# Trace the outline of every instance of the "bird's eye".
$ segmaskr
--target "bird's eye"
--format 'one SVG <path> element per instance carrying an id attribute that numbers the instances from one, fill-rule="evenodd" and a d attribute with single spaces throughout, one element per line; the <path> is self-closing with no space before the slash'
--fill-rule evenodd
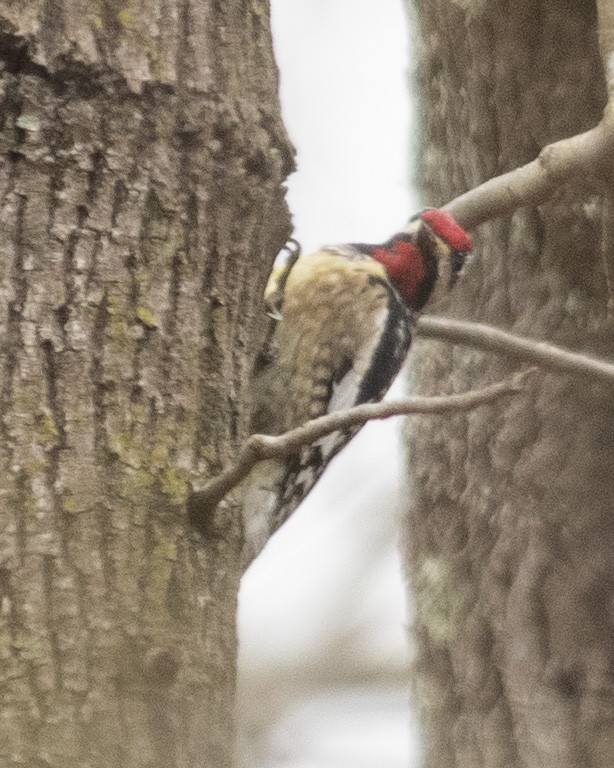
<path id="1" fill-rule="evenodd" d="M 467 252 L 462 251 L 452 250 L 451 260 L 452 280 L 455 281 L 459 275 L 465 263 L 467 255 Z"/>
<path id="2" fill-rule="evenodd" d="M 453 267 L 456 272 L 459 272 L 465 264 L 467 257 L 467 252 L 463 251 L 453 251 Z"/>

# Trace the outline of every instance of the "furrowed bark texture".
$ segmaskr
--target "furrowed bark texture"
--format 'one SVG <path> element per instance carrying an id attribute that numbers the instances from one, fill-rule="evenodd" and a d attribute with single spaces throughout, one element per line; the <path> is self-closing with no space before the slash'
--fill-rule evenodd
<path id="1" fill-rule="evenodd" d="M 422 421 L 420 430 L 409 430 L 411 495 L 406 527 L 405 553 L 415 606 L 416 696 L 425 732 L 426 765 L 430 768 L 605 768 L 614 764 L 614 514 L 614 398 L 610 389 L 566 375 L 541 374 L 526 394 L 466 414 Z M 415 0 L 422 52 L 419 71 L 423 110 L 422 180 L 427 204 L 439 205 L 489 178 L 532 160 L 543 145 L 590 128 L 600 120 L 606 94 L 598 51 L 595 7 L 589 0 L 522 0 L 493 3 L 475 0 Z M 444 314 L 486 323 L 610 359 L 614 356 L 611 285 L 612 261 L 611 167 L 604 167 L 600 181 L 562 189 L 550 203 L 483 226 L 477 236 L 476 254 Z M 414 360 L 415 391 L 424 394 L 463 391 L 509 375 L 519 363 L 444 343 L 421 341 Z"/>
<path id="2" fill-rule="evenodd" d="M 101 768 L 227 766 L 232 763 L 236 593 L 238 588 L 240 529 L 228 507 L 203 538 L 187 530 L 184 508 L 188 480 L 219 472 L 246 431 L 243 404 L 259 300 L 270 260 L 287 235 L 288 218 L 280 185 L 291 165 L 291 149 L 280 122 L 267 4 L 258 0 L 181 0 L 87 3 L 76 0 L 22 1 L 0 7 L 0 344 L 0 765 L 8 767 Z"/>

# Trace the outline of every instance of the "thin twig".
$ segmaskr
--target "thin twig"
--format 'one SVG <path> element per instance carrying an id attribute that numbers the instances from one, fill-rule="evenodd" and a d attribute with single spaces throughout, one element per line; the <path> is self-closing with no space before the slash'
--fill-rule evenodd
<path id="1" fill-rule="evenodd" d="M 254 466 L 260 461 L 287 456 L 323 437 L 336 431 L 364 425 L 367 421 L 411 414 L 440 414 L 469 410 L 503 397 L 519 393 L 526 377 L 531 371 L 525 371 L 509 381 L 500 382 L 481 389 L 458 394 L 428 397 L 409 397 L 397 400 L 361 405 L 314 419 L 296 428 L 278 436 L 256 434 L 249 437 L 240 450 L 235 464 L 205 485 L 203 489 L 192 493 L 188 504 L 190 517 L 194 519 L 211 513 L 224 496 L 246 478 Z"/>
<path id="2" fill-rule="evenodd" d="M 571 373 L 585 375 L 612 385 L 614 381 L 614 364 L 579 353 L 571 352 L 554 345 L 518 336 L 488 325 L 461 321 L 431 316 L 421 316 L 417 322 L 416 335 L 432 338 L 436 338 L 458 344 L 475 347 L 507 355 L 551 369 Z"/>

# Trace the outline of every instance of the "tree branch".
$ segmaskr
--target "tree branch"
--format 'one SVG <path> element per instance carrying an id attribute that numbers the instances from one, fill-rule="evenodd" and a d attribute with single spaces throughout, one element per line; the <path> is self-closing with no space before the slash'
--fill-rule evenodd
<path id="1" fill-rule="evenodd" d="M 515 375 L 511 381 L 503 381 L 481 389 L 458 394 L 429 397 L 409 397 L 397 400 L 361 405 L 314 419 L 281 435 L 273 436 L 256 434 L 249 437 L 240 450 L 237 463 L 207 483 L 202 490 L 192 492 L 188 501 L 188 513 L 191 521 L 198 527 L 198 521 L 213 513 L 216 507 L 226 494 L 244 480 L 257 463 L 266 459 L 283 458 L 335 431 L 363 425 L 369 420 L 384 419 L 399 415 L 416 414 L 440 414 L 470 410 L 500 398 L 521 392 L 526 378 L 535 368 Z"/>
<path id="2" fill-rule="evenodd" d="M 443 208 L 451 213 L 463 227 L 470 229 L 490 219 L 510 213 L 524 205 L 537 205 L 549 199 L 561 185 L 581 176 L 612 172 L 612 154 L 614 150 L 614 5 L 611 0 L 597 0 L 599 41 L 608 94 L 608 102 L 601 122 L 591 130 L 551 144 L 543 148 L 537 158 L 528 164 L 489 180 L 449 202 Z"/>
<path id="3" fill-rule="evenodd" d="M 565 183 L 579 176 L 595 173 L 603 165 L 611 166 L 611 156 L 614 149 L 614 115 L 609 116 L 607 110 L 603 120 L 593 129 L 544 147 L 537 158 L 528 164 L 491 179 L 454 199 L 443 207 L 466 229 L 470 229 L 490 219 L 510 213 L 522 206 L 537 205 L 546 201 Z"/>
<path id="4" fill-rule="evenodd" d="M 570 352 L 554 345 L 518 336 L 488 325 L 461 321 L 431 316 L 423 316 L 418 319 L 416 326 L 416 333 L 424 337 L 435 338 L 458 344 L 475 347 L 507 355 L 554 370 L 583 375 L 602 381 L 610 385 L 614 384 L 614 364 L 579 353 Z"/>

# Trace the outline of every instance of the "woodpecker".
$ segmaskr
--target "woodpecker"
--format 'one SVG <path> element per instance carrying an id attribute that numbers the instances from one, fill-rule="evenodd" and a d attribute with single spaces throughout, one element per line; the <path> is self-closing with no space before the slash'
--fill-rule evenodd
<path id="1" fill-rule="evenodd" d="M 251 433 L 280 434 L 326 413 L 381 399 L 402 367 L 411 343 L 411 330 L 419 312 L 445 295 L 454 284 L 473 245 L 470 237 L 447 211 L 430 208 L 415 215 L 404 230 L 382 244 L 350 244 L 324 247 L 312 254 L 303 256 L 297 247 L 287 247 L 275 261 L 265 292 L 265 302 L 270 319 L 269 333 L 254 365 Z M 352 428 L 326 436 L 289 457 L 264 461 L 254 468 L 244 485 L 243 514 L 245 540 L 244 559 L 247 566 L 312 488 L 332 459 L 360 429 Z"/>

